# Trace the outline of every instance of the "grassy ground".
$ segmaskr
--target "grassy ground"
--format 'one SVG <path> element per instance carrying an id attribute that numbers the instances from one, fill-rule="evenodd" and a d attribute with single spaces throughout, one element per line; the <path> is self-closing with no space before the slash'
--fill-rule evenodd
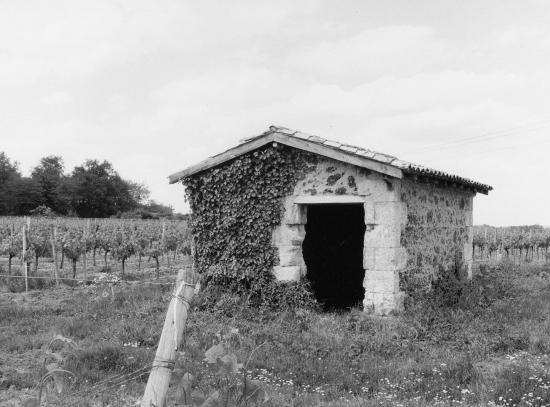
<path id="1" fill-rule="evenodd" d="M 244 374 L 261 383 L 262 396 L 254 403 L 268 406 L 475 405 L 516 405 L 535 406 L 550 405 L 550 270 L 544 266 L 503 266 L 485 269 L 467 287 L 448 287 L 411 307 L 400 317 L 382 318 L 365 315 L 358 311 L 331 313 L 301 310 L 248 309 L 237 297 L 222 295 L 214 307 L 208 305 L 203 293 L 194 302 L 174 375 L 169 404 L 175 404 L 178 384 L 185 372 L 193 373 L 199 391 L 206 394 L 219 389 L 223 398 L 229 393 L 231 405 L 235 405 L 243 372 L 222 374 L 203 360 L 205 350 L 222 341 L 244 366 Z M 51 362 L 49 351 L 62 355 L 59 365 L 73 374 L 60 381 L 66 386 L 60 396 L 49 383 L 43 390 L 43 405 L 122 406 L 135 404 L 142 393 L 170 297 L 170 285 L 132 285 L 119 284 L 112 290 L 103 285 L 72 288 L 66 287 L 37 290 L 26 293 L 1 293 L 0 301 L 0 406 L 33 405 L 29 400 L 38 394 L 37 384 L 44 373 L 44 361 Z M 68 340 L 50 344 L 57 334 Z"/>

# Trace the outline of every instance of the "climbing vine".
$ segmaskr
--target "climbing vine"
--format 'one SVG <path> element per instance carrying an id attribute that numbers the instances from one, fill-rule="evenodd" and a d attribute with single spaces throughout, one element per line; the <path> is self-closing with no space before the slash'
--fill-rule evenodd
<path id="1" fill-rule="evenodd" d="M 213 283 L 255 289 L 266 285 L 273 279 L 272 270 L 279 260 L 276 250 L 272 245 L 272 232 L 274 227 L 280 224 L 283 210 L 282 198 L 291 194 L 296 182 L 303 177 L 308 166 L 314 163 L 315 157 L 310 154 L 282 146 L 276 147 L 271 146 L 243 155 L 224 165 L 185 178 L 182 182 L 186 189 L 187 197 L 193 213 L 191 222 L 195 251 L 194 257 L 196 266 L 199 272 L 204 274 L 207 284 Z"/>

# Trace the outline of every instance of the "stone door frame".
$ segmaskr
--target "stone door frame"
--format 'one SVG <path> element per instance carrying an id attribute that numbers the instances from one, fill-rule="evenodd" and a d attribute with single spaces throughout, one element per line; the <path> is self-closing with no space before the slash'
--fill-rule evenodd
<path id="1" fill-rule="evenodd" d="M 362 203 L 364 207 L 366 229 L 364 239 L 363 257 L 365 297 L 363 301 L 364 310 L 377 314 L 384 315 L 392 311 L 398 311 L 402 309 L 403 294 L 399 289 L 399 272 L 405 268 L 407 260 L 407 253 L 405 248 L 401 246 L 401 234 L 406 224 L 407 216 L 406 205 L 401 201 L 372 202 L 368 196 L 354 195 L 314 195 L 310 196 L 291 196 L 284 199 L 284 212 L 281 225 L 276 227 L 273 233 L 273 243 L 279 253 L 279 265 L 274 267 L 273 273 L 278 281 L 297 281 L 306 275 L 307 269 L 302 253 L 302 243 L 305 237 L 305 225 L 307 221 L 307 205 L 332 204 L 355 204 Z"/>

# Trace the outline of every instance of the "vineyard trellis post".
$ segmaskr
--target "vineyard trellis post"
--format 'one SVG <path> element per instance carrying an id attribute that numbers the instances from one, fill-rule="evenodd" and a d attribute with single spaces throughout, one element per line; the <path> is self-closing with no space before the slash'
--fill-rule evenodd
<path id="1" fill-rule="evenodd" d="M 164 221 L 163 220 L 162 226 L 161 243 L 161 248 L 162 256 L 164 257 L 165 240 L 166 226 Z M 164 258 L 163 259 L 164 261 Z"/>
<path id="2" fill-rule="evenodd" d="M 59 285 L 59 273 L 57 261 L 56 238 L 57 240 L 57 229 L 56 225 L 54 225 L 51 232 L 51 242 L 52 254 L 54 269 L 54 274 L 56 285 Z"/>
<path id="3" fill-rule="evenodd" d="M 86 257 L 87 247 L 88 232 L 89 226 L 89 219 L 88 219 L 85 226 L 84 225 L 83 236 L 83 266 L 84 280 L 87 280 L 87 255 Z"/>
<path id="4" fill-rule="evenodd" d="M 27 241 L 26 236 L 27 233 L 26 228 L 26 222 L 24 222 L 22 228 L 22 258 L 24 274 L 25 286 L 25 291 L 29 291 L 28 280 L 28 272 L 26 258 Z"/>
<path id="5" fill-rule="evenodd" d="M 30 217 L 24 217 L 24 220 L 22 230 L 22 257 L 24 274 L 25 284 L 25 291 L 29 291 L 28 277 L 29 269 L 29 265 L 27 262 L 27 247 L 28 249 L 27 240 L 28 234 L 30 230 Z"/>

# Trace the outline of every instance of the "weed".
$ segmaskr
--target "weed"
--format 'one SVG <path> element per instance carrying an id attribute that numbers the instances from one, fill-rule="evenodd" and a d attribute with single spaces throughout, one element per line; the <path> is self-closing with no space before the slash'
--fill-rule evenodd
<path id="1" fill-rule="evenodd" d="M 84 339 L 88 337 L 92 336 L 93 332 L 98 329 L 97 323 L 93 320 L 89 318 L 75 317 L 71 317 L 73 318 L 64 319 L 59 328 L 63 335 L 73 338 L 80 339 Z"/>

